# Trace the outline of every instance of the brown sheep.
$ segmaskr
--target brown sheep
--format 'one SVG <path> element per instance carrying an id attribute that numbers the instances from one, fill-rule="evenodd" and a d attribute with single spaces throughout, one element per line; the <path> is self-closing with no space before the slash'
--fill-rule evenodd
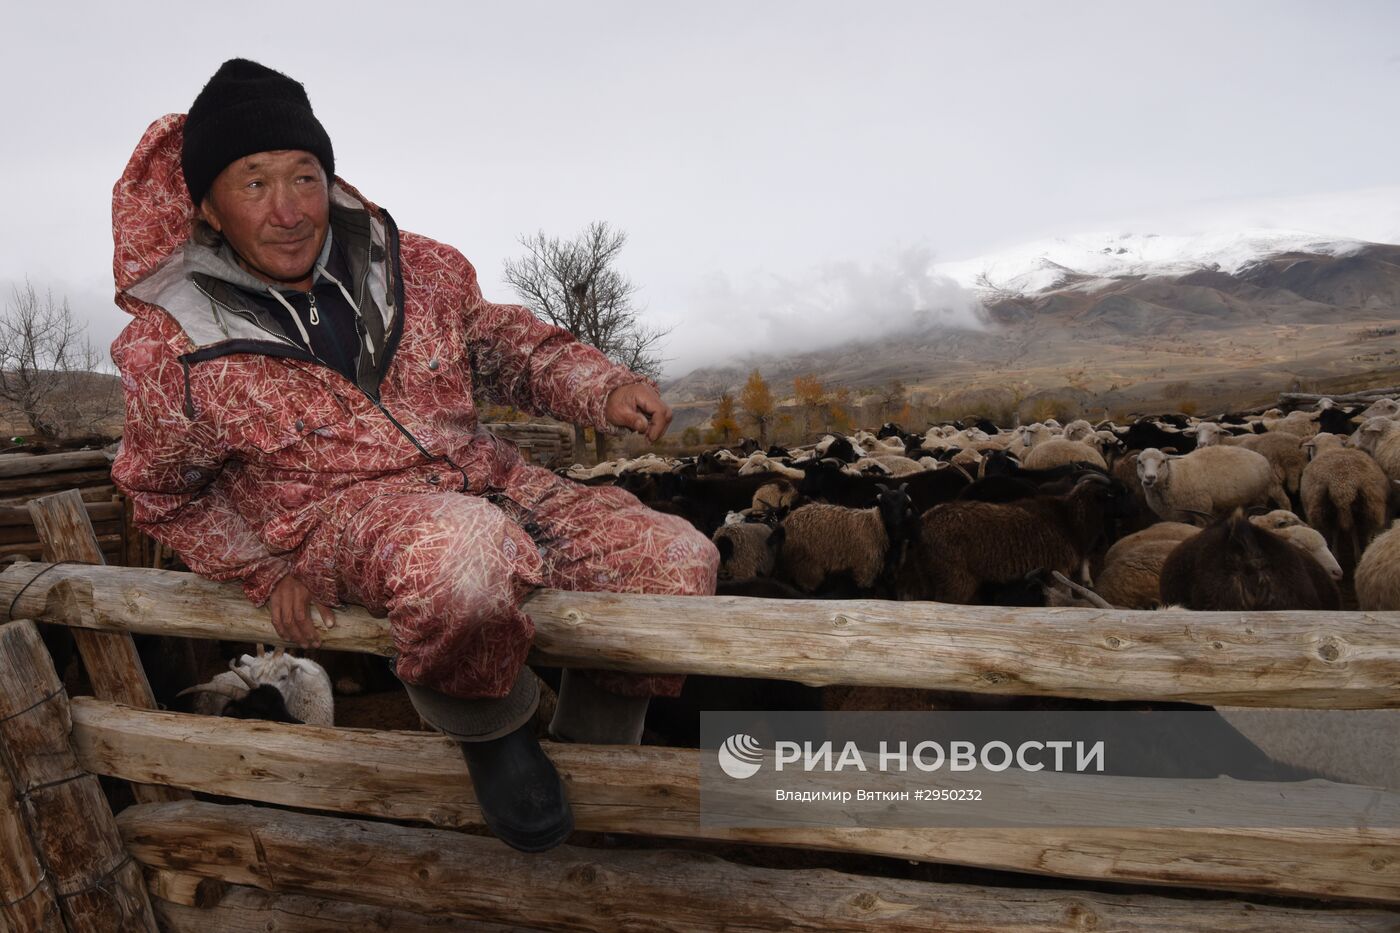
<path id="1" fill-rule="evenodd" d="M 1260 435 L 1247 435 L 1235 439 L 1234 446 L 1256 451 L 1266 457 L 1273 467 L 1275 476 L 1286 492 L 1295 498 L 1299 493 L 1301 476 L 1308 463 L 1307 454 L 1302 445 L 1303 438 L 1292 432 L 1279 431 Z"/>
<path id="2" fill-rule="evenodd" d="M 1109 532 L 1125 494 L 1121 486 L 1097 473 L 1083 477 L 1068 495 L 1040 496 L 1003 503 L 959 500 L 938 505 L 923 514 L 896 583 L 897 598 L 971 604 L 986 584 L 1011 583 L 1038 569 L 1073 575 Z"/>
<path id="3" fill-rule="evenodd" d="M 1181 542 L 1199 533 L 1200 528 L 1182 523 L 1163 522 L 1124 538 L 1111 547 L 1105 557 L 1103 568 L 1097 576 L 1094 589 L 1104 599 L 1118 609 L 1150 610 L 1160 607 L 1160 578 L 1163 564 Z"/>
<path id="4" fill-rule="evenodd" d="M 1340 592 L 1330 574 L 1314 559 L 1274 533 L 1252 524 L 1238 508 L 1231 516 L 1217 522 L 1181 544 L 1166 559 L 1161 574 L 1160 597 L 1164 603 L 1176 603 L 1193 610 L 1247 611 L 1252 610 L 1335 610 L 1340 608 Z"/>
<path id="5" fill-rule="evenodd" d="M 1303 512 L 1309 523 L 1324 536 L 1331 551 L 1344 567 L 1355 568 L 1369 544 L 1385 528 L 1391 485 L 1386 474 L 1370 456 L 1362 451 L 1340 447 L 1339 443 L 1318 441 L 1323 447 L 1303 471 L 1300 493 Z M 1317 439 L 1334 435 L 1319 435 Z"/>

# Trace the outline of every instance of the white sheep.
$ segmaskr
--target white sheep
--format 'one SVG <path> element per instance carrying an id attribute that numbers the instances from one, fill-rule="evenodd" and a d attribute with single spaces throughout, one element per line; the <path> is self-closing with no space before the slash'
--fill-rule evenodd
<path id="1" fill-rule="evenodd" d="M 1276 419 L 1265 419 L 1265 429 L 1269 432 L 1283 432 L 1307 439 L 1317 433 L 1319 424 L 1319 413 L 1315 411 L 1311 412 L 1298 410 Z"/>
<path id="2" fill-rule="evenodd" d="M 1252 517 L 1250 521 L 1256 525 L 1270 531 L 1307 553 L 1323 567 L 1335 581 L 1341 581 L 1344 575 L 1343 570 L 1320 532 L 1302 523 L 1296 515 L 1285 510 L 1276 510 L 1265 515 Z"/>
<path id="3" fill-rule="evenodd" d="M 1373 403 L 1359 415 L 1363 420 L 1373 417 L 1388 417 L 1392 418 L 1400 414 L 1400 402 L 1392 398 L 1384 398 Z"/>
<path id="4" fill-rule="evenodd" d="M 740 466 L 738 470 L 738 475 L 743 476 L 771 472 L 799 482 L 806 475 L 800 470 L 789 466 L 762 453 L 755 453 L 747 458 Z"/>
<path id="5" fill-rule="evenodd" d="M 1186 455 L 1168 455 L 1157 448 L 1149 448 L 1138 454 L 1137 471 L 1148 504 L 1162 519 L 1196 524 L 1208 517 L 1221 517 L 1236 508 L 1272 504 L 1285 508 L 1290 504 L 1277 479 L 1271 462 L 1260 453 L 1235 447 L 1216 446 L 1200 448 Z"/>
<path id="6" fill-rule="evenodd" d="M 269 653 L 259 644 L 257 657 L 245 654 L 231 663 L 229 671 L 218 675 L 210 681 L 184 690 L 179 695 L 195 694 L 194 707 L 196 712 L 208 715 L 222 715 L 229 703 L 246 697 L 249 691 L 263 685 L 275 687 L 282 696 L 289 714 L 307 724 L 329 726 L 334 725 L 334 703 L 332 686 L 328 674 L 322 666 L 314 661 L 288 654 L 280 647 Z"/>
<path id="7" fill-rule="evenodd" d="M 1369 611 L 1400 611 L 1400 523 L 1374 539 L 1366 549 L 1356 569 L 1355 586 L 1359 609 Z"/>
<path id="8" fill-rule="evenodd" d="M 1384 417 L 1373 417 L 1365 420 L 1353 437 L 1353 445 L 1371 455 L 1391 481 L 1400 481 L 1400 422 Z"/>
<path id="9" fill-rule="evenodd" d="M 888 469 L 890 475 L 897 477 L 923 472 L 924 468 L 920 463 L 902 455 L 875 453 L 868 458 L 881 464 Z"/>
<path id="10" fill-rule="evenodd" d="M 1022 464 L 1025 468 L 1034 470 L 1049 469 L 1075 463 L 1088 463 L 1104 470 L 1108 469 L 1106 462 L 1097 449 L 1083 442 L 1056 437 L 1038 443 L 1030 449 L 1022 459 Z"/>

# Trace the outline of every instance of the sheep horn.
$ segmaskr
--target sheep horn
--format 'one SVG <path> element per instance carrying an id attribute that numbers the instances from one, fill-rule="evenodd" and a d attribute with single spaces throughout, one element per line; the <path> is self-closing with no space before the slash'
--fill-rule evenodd
<path id="1" fill-rule="evenodd" d="M 189 687 L 177 693 L 177 698 L 196 693 L 206 693 L 224 696 L 231 700 L 243 700 L 247 695 L 248 691 L 241 691 L 232 685 L 210 682 Z"/>
<path id="2" fill-rule="evenodd" d="M 1052 575 L 1055 580 L 1068 588 L 1075 594 L 1087 600 L 1100 609 L 1112 610 L 1115 608 L 1100 596 L 1089 588 L 1070 580 L 1058 571 L 1052 571 Z"/>
<path id="3" fill-rule="evenodd" d="M 250 689 L 256 689 L 259 685 L 257 681 L 244 669 L 239 665 L 236 659 L 230 662 L 230 670 L 238 676 Z"/>
<path id="4" fill-rule="evenodd" d="M 962 466 L 952 461 L 945 461 L 952 467 L 962 474 L 970 483 L 975 481 L 974 477 Z"/>

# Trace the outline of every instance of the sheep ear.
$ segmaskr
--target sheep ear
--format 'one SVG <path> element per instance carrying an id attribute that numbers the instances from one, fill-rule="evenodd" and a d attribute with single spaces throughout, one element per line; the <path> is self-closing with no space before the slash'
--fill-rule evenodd
<path id="1" fill-rule="evenodd" d="M 882 493 L 888 493 L 892 491 L 886 484 L 880 483 L 876 484 L 878 490 Z"/>
<path id="2" fill-rule="evenodd" d="M 1162 447 L 1164 448 L 1159 448 L 1161 452 L 1169 457 L 1179 456 L 1178 449 L 1173 447 Z"/>

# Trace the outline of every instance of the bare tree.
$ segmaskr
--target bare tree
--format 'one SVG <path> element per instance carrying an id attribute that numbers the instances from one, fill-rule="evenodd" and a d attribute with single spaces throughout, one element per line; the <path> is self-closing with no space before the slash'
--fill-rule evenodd
<path id="1" fill-rule="evenodd" d="M 112 376 L 97 373 L 104 361 L 83 333 L 83 325 L 75 320 L 66 298 L 57 303 L 50 291 L 41 298 L 28 280 L 23 287 L 15 286 L 0 321 L 0 404 L 7 408 L 6 415 L 23 417 L 41 439 L 50 442 L 77 435 L 103 433 L 103 424 L 121 410 L 120 383 Z"/>
<path id="2" fill-rule="evenodd" d="M 649 378 L 659 379 L 663 358 L 659 356 L 659 343 L 670 331 L 646 327 L 638 321 L 635 304 L 636 286 L 613 266 L 626 241 L 626 233 L 612 229 L 606 222 L 594 222 L 571 241 L 547 236 L 543 231 L 519 239 L 527 254 L 519 259 L 505 261 L 504 279 L 537 316 L 572 333 L 579 340 L 594 346 L 615 362 Z M 584 459 L 584 428 L 575 425 L 575 459 Z M 596 460 L 607 459 L 606 434 L 595 433 Z"/>

